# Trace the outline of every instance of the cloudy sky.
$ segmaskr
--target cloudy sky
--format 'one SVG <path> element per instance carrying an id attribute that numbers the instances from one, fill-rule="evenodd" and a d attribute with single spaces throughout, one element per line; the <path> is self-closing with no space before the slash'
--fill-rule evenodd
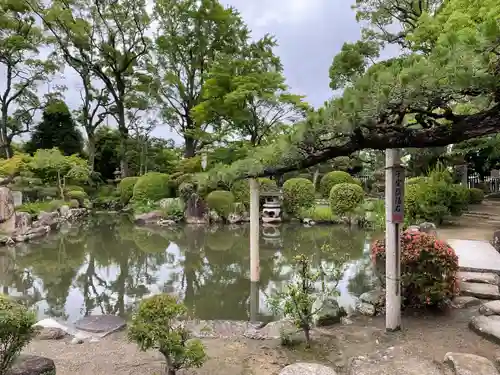
<path id="1" fill-rule="evenodd" d="M 254 38 L 259 38 L 268 33 L 273 35 L 277 38 L 279 45 L 276 52 L 281 57 L 288 83 L 294 93 L 305 95 L 308 102 L 316 107 L 321 105 L 333 95 L 329 85 L 328 69 L 335 54 L 339 52 L 343 43 L 356 41 L 360 35 L 360 26 L 356 23 L 354 11 L 350 9 L 353 1 L 337 0 L 221 0 L 225 4 L 233 6 L 239 10 L 252 31 Z M 75 108 L 79 105 L 79 96 L 77 89 L 80 85 L 78 79 L 69 67 L 57 81 L 65 84 L 69 89 L 66 94 L 66 99 L 70 107 Z M 156 129 L 154 135 L 179 140 L 179 136 L 165 125 Z"/>

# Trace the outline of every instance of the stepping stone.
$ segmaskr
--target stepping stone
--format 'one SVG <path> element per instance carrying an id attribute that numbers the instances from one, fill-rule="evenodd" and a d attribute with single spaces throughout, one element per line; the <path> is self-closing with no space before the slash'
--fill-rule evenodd
<path id="1" fill-rule="evenodd" d="M 479 313 L 486 316 L 496 315 L 500 315 L 500 300 L 495 300 L 497 301 L 490 301 L 485 303 L 481 305 L 479 309 Z"/>
<path id="2" fill-rule="evenodd" d="M 496 274 L 492 273 L 470 272 L 458 272 L 457 276 L 460 281 L 466 282 L 483 283 L 495 285 L 500 285 L 500 277 Z"/>
<path id="3" fill-rule="evenodd" d="M 377 352 L 367 357 L 363 356 L 351 358 L 348 368 L 347 375 L 442 375 L 442 372 L 438 364 L 431 360 L 427 360 L 407 355 L 400 350 L 392 348 L 388 348 L 390 349 Z"/>
<path id="4" fill-rule="evenodd" d="M 461 240 L 451 239 L 447 241 L 454 250 L 458 258 L 459 268 L 464 271 L 479 272 L 491 272 L 500 274 L 500 254 L 488 241 L 466 240 Z"/>
<path id="5" fill-rule="evenodd" d="M 466 308 L 474 306 L 477 306 L 481 304 L 481 300 L 475 297 L 471 296 L 458 296 L 453 299 L 452 304 L 454 308 Z"/>
<path id="6" fill-rule="evenodd" d="M 53 360 L 49 358 L 31 355 L 27 355 L 21 354 L 15 361 L 11 369 L 6 372 L 6 375 L 56 375 L 56 368 L 55 364 Z"/>
<path id="7" fill-rule="evenodd" d="M 500 344 L 500 316 L 492 315 L 494 316 L 481 316 L 474 316 L 469 323 L 469 328 L 476 333 L 481 336 L 495 343 Z"/>
<path id="8" fill-rule="evenodd" d="M 278 375 L 338 375 L 333 369 L 319 364 L 313 363 L 296 363 L 287 366 L 280 371 Z"/>
<path id="9" fill-rule="evenodd" d="M 471 354 L 459 353 L 452 353 L 450 352 L 445 355 L 444 362 L 452 371 L 454 375 L 499 375 L 495 367 L 491 361 L 486 358 Z"/>
<path id="10" fill-rule="evenodd" d="M 124 328 L 126 325 L 126 321 L 118 316 L 112 315 L 97 315 L 95 316 L 88 316 L 81 319 L 75 322 L 75 328 L 84 331 L 95 333 L 112 333 Z"/>
<path id="11" fill-rule="evenodd" d="M 459 285 L 460 290 L 460 294 L 466 296 L 471 296 L 479 298 L 488 299 L 500 299 L 500 295 L 499 286 L 495 285 L 480 283 L 460 282 Z"/>

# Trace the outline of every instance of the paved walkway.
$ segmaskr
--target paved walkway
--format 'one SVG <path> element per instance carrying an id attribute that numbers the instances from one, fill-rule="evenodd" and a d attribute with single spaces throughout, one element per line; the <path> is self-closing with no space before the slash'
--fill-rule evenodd
<path id="1" fill-rule="evenodd" d="M 488 241 L 464 240 L 449 239 L 447 241 L 451 247 L 455 250 L 459 260 L 459 266 L 461 270 L 476 272 L 492 272 L 500 274 L 500 255 Z"/>

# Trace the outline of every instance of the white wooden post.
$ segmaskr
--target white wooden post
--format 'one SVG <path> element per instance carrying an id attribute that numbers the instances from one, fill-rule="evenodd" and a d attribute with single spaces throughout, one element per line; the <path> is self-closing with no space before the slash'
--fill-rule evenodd
<path id="1" fill-rule="evenodd" d="M 386 331 L 395 331 L 401 329 L 401 299 L 400 276 L 400 228 L 404 220 L 404 171 L 400 164 L 400 153 L 398 149 L 386 149 L 386 187 L 385 191 L 386 209 Z"/>
<path id="2" fill-rule="evenodd" d="M 250 197 L 250 274 L 251 282 L 258 282 L 260 277 L 259 252 L 259 224 L 260 220 L 259 205 L 259 185 L 257 179 L 249 179 Z"/>

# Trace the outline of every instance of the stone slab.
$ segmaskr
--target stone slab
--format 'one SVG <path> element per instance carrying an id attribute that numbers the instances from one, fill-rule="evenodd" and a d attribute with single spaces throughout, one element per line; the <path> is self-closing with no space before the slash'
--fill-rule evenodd
<path id="1" fill-rule="evenodd" d="M 126 327 L 126 321 L 120 317 L 115 315 L 96 315 L 94 316 L 87 316 L 82 318 L 75 322 L 75 327 L 76 329 L 88 332 L 96 333 L 111 332 L 115 332 Z"/>
<path id="2" fill-rule="evenodd" d="M 457 276 L 459 280 L 466 282 L 484 283 L 489 284 L 496 285 L 500 285 L 500 276 L 494 273 L 474 272 L 458 272 Z"/>
<path id="3" fill-rule="evenodd" d="M 459 281 L 460 294 L 464 296 L 471 296 L 479 298 L 488 299 L 494 299 L 492 300 L 500 299 L 500 291 L 498 286 L 489 284 L 479 283 L 472 283 Z"/>
<path id="4" fill-rule="evenodd" d="M 455 308 L 460 308 L 458 309 L 465 308 L 482 305 L 481 304 L 481 300 L 475 297 L 471 296 L 456 296 L 452 301 L 452 306 Z"/>
<path id="5" fill-rule="evenodd" d="M 490 301 L 485 303 L 481 305 L 479 309 L 479 313 L 486 316 L 496 315 L 500 315 L 500 300 L 496 300 L 494 301 Z"/>
<path id="6" fill-rule="evenodd" d="M 495 367 L 491 361 L 486 358 L 471 354 L 461 353 L 452 353 L 450 352 L 445 355 L 444 362 L 451 370 L 454 375 L 499 375 Z"/>
<path id="7" fill-rule="evenodd" d="M 21 354 L 15 361 L 11 369 L 7 371 L 6 375 L 56 375 L 56 369 L 55 364 L 53 360 L 49 358 L 31 355 L 27 355 Z"/>
<path id="8" fill-rule="evenodd" d="M 347 375 L 443 375 L 440 367 L 433 361 L 415 357 L 409 356 L 401 351 L 390 347 L 388 350 L 377 352 L 367 357 L 363 356 L 351 358 L 348 368 Z"/>
<path id="9" fill-rule="evenodd" d="M 500 275 L 500 254 L 488 241 L 464 240 L 451 239 L 447 242 L 454 250 L 458 258 L 460 269 L 464 271 L 479 272 L 492 272 Z"/>
<path id="10" fill-rule="evenodd" d="M 500 316 L 484 316 L 476 316 L 472 318 L 469 324 L 469 328 L 476 333 L 481 336 L 495 343 L 500 344 Z"/>
<path id="11" fill-rule="evenodd" d="M 337 374 L 333 369 L 319 364 L 313 363 L 296 363 L 287 366 L 280 371 L 278 375 L 335 375 Z"/>

